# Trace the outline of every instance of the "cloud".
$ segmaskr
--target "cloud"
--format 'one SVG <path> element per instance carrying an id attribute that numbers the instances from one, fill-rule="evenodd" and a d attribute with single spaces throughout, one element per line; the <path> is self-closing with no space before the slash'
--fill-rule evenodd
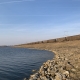
<path id="1" fill-rule="evenodd" d="M 0 2 L 0 4 L 5 4 L 16 3 L 29 1 L 36 1 L 34 0 L 21 0 L 17 1 L 13 1 L 5 2 Z"/>

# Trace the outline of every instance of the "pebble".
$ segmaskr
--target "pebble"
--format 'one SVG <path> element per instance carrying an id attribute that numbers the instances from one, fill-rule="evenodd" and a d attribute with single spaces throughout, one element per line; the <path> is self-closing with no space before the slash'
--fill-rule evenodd
<path id="1" fill-rule="evenodd" d="M 69 73 L 72 71 L 74 71 L 72 72 L 77 71 L 69 64 L 72 62 L 68 62 L 70 61 L 66 58 L 58 56 L 56 56 L 56 58 L 52 60 L 48 60 L 47 62 L 43 63 L 43 64 L 37 73 L 34 74 L 30 76 L 29 80 L 70 80 L 70 75 L 73 75 Z M 26 80 L 25 78 L 24 80 Z M 65 55 L 64 54 L 64 56 L 65 56 Z"/>

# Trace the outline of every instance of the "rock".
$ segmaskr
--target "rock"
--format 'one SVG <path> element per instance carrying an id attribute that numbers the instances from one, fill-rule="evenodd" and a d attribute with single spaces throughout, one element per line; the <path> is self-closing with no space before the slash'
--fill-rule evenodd
<path id="1" fill-rule="evenodd" d="M 76 77 L 74 73 L 70 72 L 70 77 L 72 78 Z"/>
<path id="2" fill-rule="evenodd" d="M 47 71 L 50 72 L 50 68 L 48 68 Z"/>
<path id="3" fill-rule="evenodd" d="M 55 80 L 62 80 L 62 75 L 61 77 L 60 73 L 56 73 Z"/>
<path id="4" fill-rule="evenodd" d="M 39 77 L 37 80 L 41 80 Z"/>
<path id="5" fill-rule="evenodd" d="M 32 72 L 36 72 L 38 70 L 32 70 Z"/>
<path id="6" fill-rule="evenodd" d="M 25 77 L 24 80 L 27 80 Z"/>
<path id="7" fill-rule="evenodd" d="M 48 79 L 44 76 L 42 77 L 41 75 L 40 78 L 42 80 L 46 80 Z"/>
<path id="8" fill-rule="evenodd" d="M 39 73 L 35 73 L 35 74 L 30 76 L 30 79 L 33 80 L 37 80 L 38 76 L 39 78 Z"/>
<path id="9" fill-rule="evenodd" d="M 65 80 L 66 80 L 66 75 L 62 75 L 62 79 Z"/>
<path id="10" fill-rule="evenodd" d="M 42 71 L 41 74 L 43 76 L 45 76 L 45 71 Z"/>
<path id="11" fill-rule="evenodd" d="M 47 66 L 45 66 L 44 69 L 44 71 L 47 71 Z"/>
<path id="12" fill-rule="evenodd" d="M 64 60 L 68 61 L 68 59 L 66 57 Z"/>
<path id="13" fill-rule="evenodd" d="M 66 64 L 66 70 L 70 71 L 73 67 L 69 64 Z"/>
<path id="14" fill-rule="evenodd" d="M 55 72 L 52 70 L 50 73 L 53 78 L 55 76 Z"/>
<path id="15" fill-rule="evenodd" d="M 39 71 L 41 73 L 43 70 L 44 72 L 44 67 L 42 65 Z"/>
<path id="16" fill-rule="evenodd" d="M 76 70 L 75 69 L 71 69 L 71 71 L 76 72 Z"/>
<path id="17" fill-rule="evenodd" d="M 64 71 L 63 74 L 67 77 L 69 77 L 69 71 Z"/>
<path id="18" fill-rule="evenodd" d="M 78 68 L 78 66 L 74 67 L 77 68 Z"/>
<path id="19" fill-rule="evenodd" d="M 29 80 L 69 80 L 73 80 L 74 74 L 75 76 L 74 72 L 76 72 L 76 71 L 72 64 L 71 65 L 71 61 L 70 63 L 69 61 L 66 57 L 65 55 L 61 55 L 61 58 L 58 54 L 58 56 L 56 56 L 56 58 L 52 60 L 48 60 L 47 62 L 43 63 L 43 64 L 39 70 L 38 72 L 33 75 L 32 74 Z M 34 69 L 33 71 L 35 71 Z M 72 74 L 72 72 L 73 72 L 73 73 Z M 71 79 L 70 78 L 71 76 Z M 26 79 L 25 78 L 25 80 L 26 80 Z"/>

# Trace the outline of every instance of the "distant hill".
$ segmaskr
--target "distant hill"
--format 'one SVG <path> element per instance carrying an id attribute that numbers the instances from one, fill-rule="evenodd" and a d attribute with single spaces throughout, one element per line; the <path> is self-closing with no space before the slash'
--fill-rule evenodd
<path id="1" fill-rule="evenodd" d="M 60 42 L 69 41 L 80 40 L 80 35 L 73 35 L 75 36 L 71 36 L 59 38 L 47 40 L 34 42 L 30 43 L 28 43 L 28 45 L 31 44 L 35 44 L 48 43 L 53 43 Z M 24 43 L 23 45 L 25 45 Z"/>

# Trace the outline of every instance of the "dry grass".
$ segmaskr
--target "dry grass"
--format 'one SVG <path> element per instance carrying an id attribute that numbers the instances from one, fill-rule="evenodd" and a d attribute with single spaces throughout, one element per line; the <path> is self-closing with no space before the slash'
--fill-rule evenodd
<path id="1" fill-rule="evenodd" d="M 57 55 L 59 54 L 61 57 L 62 55 L 62 57 L 66 56 L 66 58 L 70 61 L 68 62 L 72 62 L 70 63 L 75 67 L 76 71 L 76 77 L 79 77 L 80 80 L 80 40 L 75 40 L 77 41 L 69 41 L 65 42 L 51 43 L 44 43 L 40 44 L 26 45 L 19 45 L 18 47 L 32 48 L 41 49 L 45 49 L 50 50 L 54 52 L 55 52 L 56 56 Z M 63 55 L 64 55 L 64 56 L 63 56 Z"/>

